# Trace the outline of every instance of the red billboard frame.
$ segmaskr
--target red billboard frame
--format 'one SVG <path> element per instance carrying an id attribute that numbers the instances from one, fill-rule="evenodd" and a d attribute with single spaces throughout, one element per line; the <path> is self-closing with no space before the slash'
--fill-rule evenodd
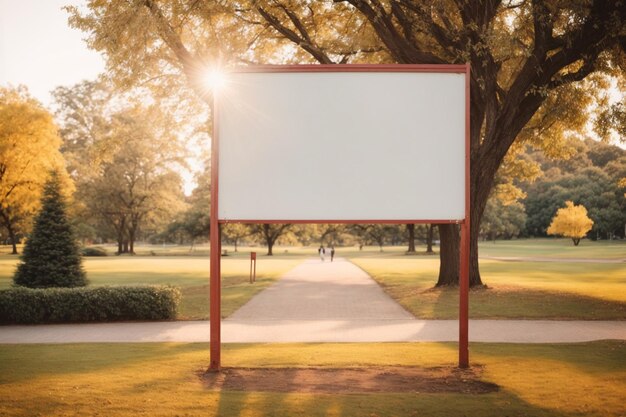
<path id="1" fill-rule="evenodd" d="M 401 224 L 411 223 L 460 224 L 460 266 L 459 289 L 460 293 L 459 312 L 459 367 L 466 369 L 469 365 L 468 332 L 469 278 L 470 222 L 470 65 L 417 65 L 395 64 L 373 65 L 347 64 L 332 64 L 330 65 L 262 65 L 239 68 L 231 72 L 254 72 L 277 73 L 312 72 L 396 72 L 427 73 L 465 73 L 465 215 L 464 219 L 454 220 L 421 219 L 403 220 L 273 220 L 251 219 L 237 222 L 242 223 L 285 223 L 352 224 L 356 223 Z M 211 196 L 210 219 L 210 370 L 217 371 L 221 369 L 221 225 L 229 221 L 218 219 L 219 189 L 219 94 L 214 94 L 213 109 L 213 124 L 211 156 Z"/>

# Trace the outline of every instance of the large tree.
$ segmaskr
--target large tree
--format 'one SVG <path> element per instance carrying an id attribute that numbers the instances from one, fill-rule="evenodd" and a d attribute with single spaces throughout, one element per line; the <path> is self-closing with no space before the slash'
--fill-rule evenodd
<path id="1" fill-rule="evenodd" d="M 172 76 L 182 72 L 199 97 L 210 98 L 200 82 L 206 67 L 219 61 L 275 63 L 384 63 L 419 64 L 471 63 L 471 85 L 471 261 L 470 284 L 481 285 L 477 248 L 480 221 L 498 171 L 509 150 L 516 141 L 532 143 L 556 154 L 566 129 L 578 129 L 585 125 L 588 108 L 602 86 L 598 74 L 608 74 L 624 78 L 626 35 L 626 10 L 621 1 L 605 0 L 509 0 L 426 0 L 422 1 L 348 0 L 293 1 L 289 0 L 210 2 L 140 0 L 133 2 L 117 0 L 108 2 L 91 1 L 87 13 L 71 7 L 73 25 L 90 33 L 89 44 L 107 54 L 109 72 L 122 83 L 135 83 L 156 80 L 175 82 Z M 458 279 L 459 230 L 455 225 L 441 225 L 439 229 L 442 243 L 439 285 L 454 284 Z"/>
<path id="2" fill-rule="evenodd" d="M 83 205 L 83 217 L 101 227 L 101 233 L 112 235 L 118 241 L 118 253 L 134 253 L 134 245 L 144 225 L 164 225 L 170 217 L 183 208 L 182 181 L 176 170 L 184 164 L 183 157 L 185 152 L 177 135 L 180 131 L 176 120 L 155 104 L 144 104 L 141 97 L 117 96 L 103 83 L 83 82 L 71 88 L 62 88 L 55 91 L 58 107 L 57 116 L 62 126 L 63 150 L 67 154 Z"/>
<path id="3" fill-rule="evenodd" d="M 280 237 L 284 235 L 291 229 L 293 225 L 289 224 L 256 224 L 251 226 L 251 233 L 255 235 L 262 241 L 267 245 L 268 249 L 267 256 L 273 256 L 273 247 L 276 242 Z"/>
<path id="4" fill-rule="evenodd" d="M 51 170 L 59 170 L 63 172 L 61 180 L 65 190 L 70 184 L 64 170 L 64 163 L 59 149 L 61 142 L 51 115 L 23 89 L 0 88 L 0 224 L 7 232 L 12 245 L 12 253 L 17 254 L 18 235 L 27 233 L 33 216 L 39 207 L 41 192 Z"/>

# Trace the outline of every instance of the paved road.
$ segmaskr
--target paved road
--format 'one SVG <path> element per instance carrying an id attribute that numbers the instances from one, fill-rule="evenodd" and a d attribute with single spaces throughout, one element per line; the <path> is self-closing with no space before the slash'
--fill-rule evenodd
<path id="1" fill-rule="evenodd" d="M 229 343 L 318 342 L 458 341 L 458 322 L 454 320 L 417 320 L 382 291 L 375 281 L 359 268 L 339 257 L 332 263 L 315 259 L 306 261 L 289 272 L 279 281 L 258 295 L 222 323 L 222 342 Z M 141 342 L 209 342 L 209 323 L 205 321 L 179 322 L 115 323 L 23 326 L 0 326 L 0 344 L 16 343 Z M 605 339 L 626 339 L 626 321 L 541 321 L 519 320 L 470 320 L 470 341 L 514 343 L 537 343 L 580 342 Z"/>

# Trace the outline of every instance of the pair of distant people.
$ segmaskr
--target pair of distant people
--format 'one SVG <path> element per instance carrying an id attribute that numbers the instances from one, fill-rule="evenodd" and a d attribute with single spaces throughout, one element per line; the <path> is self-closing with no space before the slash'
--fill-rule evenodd
<path id="1" fill-rule="evenodd" d="M 323 245 L 322 245 L 318 248 L 318 252 L 321 260 L 323 263 L 325 260 L 326 249 L 325 249 Z M 332 263 L 334 259 L 335 250 L 334 246 L 331 246 L 330 251 L 330 257 Z"/>

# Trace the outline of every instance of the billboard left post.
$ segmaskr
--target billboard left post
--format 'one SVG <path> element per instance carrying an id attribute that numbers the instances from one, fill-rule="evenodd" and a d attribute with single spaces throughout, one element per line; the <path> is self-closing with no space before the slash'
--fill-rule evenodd
<path id="1" fill-rule="evenodd" d="M 218 176 L 219 168 L 219 141 L 218 134 L 219 130 L 217 114 L 218 110 L 218 101 L 214 93 L 212 112 L 212 119 L 211 174 L 210 229 L 210 366 L 209 371 L 219 371 L 221 368 L 221 236 L 218 215 L 218 192 L 219 180 Z"/>

